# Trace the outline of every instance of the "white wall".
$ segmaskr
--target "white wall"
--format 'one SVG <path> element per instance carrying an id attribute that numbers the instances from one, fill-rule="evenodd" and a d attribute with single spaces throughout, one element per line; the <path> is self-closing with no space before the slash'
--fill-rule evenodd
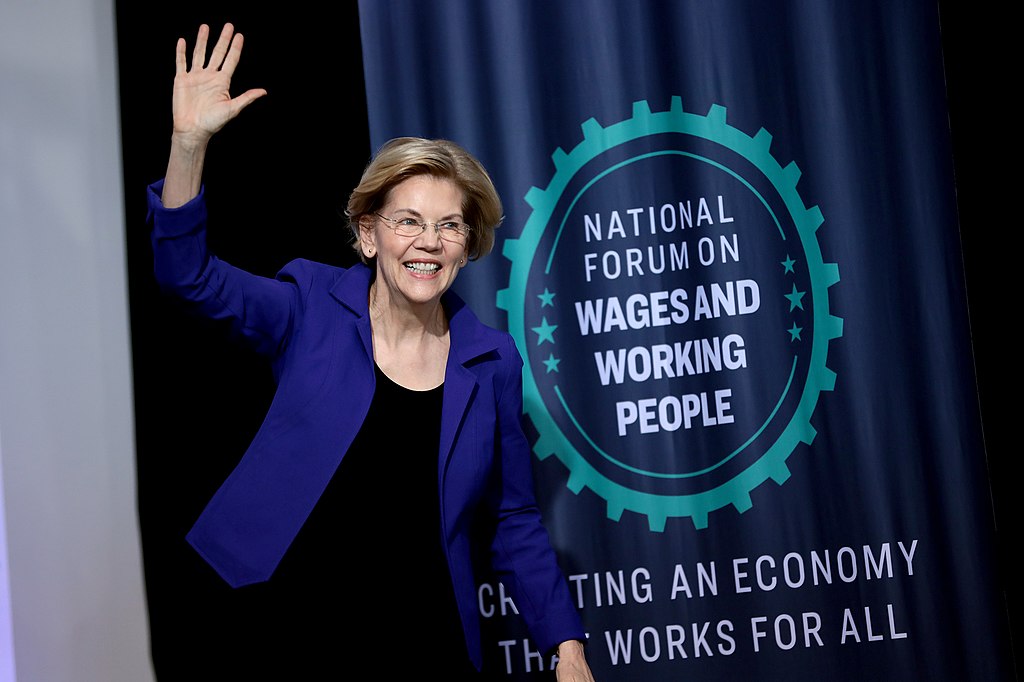
<path id="1" fill-rule="evenodd" d="M 152 680 L 136 508 L 130 351 L 128 326 L 113 0 L 1 0 L 0 5 L 0 523 L 5 523 L 7 554 L 0 550 L 0 682 L 144 682 Z"/>

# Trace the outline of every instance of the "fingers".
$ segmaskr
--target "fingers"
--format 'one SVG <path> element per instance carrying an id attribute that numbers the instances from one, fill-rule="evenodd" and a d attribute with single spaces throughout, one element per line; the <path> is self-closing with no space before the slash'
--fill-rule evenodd
<path id="1" fill-rule="evenodd" d="M 193 50 L 192 59 L 192 70 L 203 69 L 205 64 L 205 56 L 209 30 L 208 25 L 202 24 L 199 28 L 197 35 L 196 43 Z"/>
<path id="2" fill-rule="evenodd" d="M 225 69 L 231 74 L 239 62 L 243 41 L 242 34 L 234 34 L 234 26 L 230 23 L 226 23 L 223 28 L 210 56 L 209 62 L 206 61 L 206 51 L 209 38 L 209 26 L 205 24 L 200 25 L 192 54 L 191 69 L 193 71 L 209 68 L 216 70 Z M 186 59 L 186 42 L 184 38 L 179 38 L 176 45 L 175 65 L 177 73 L 184 73 L 189 71 Z"/>
<path id="3" fill-rule="evenodd" d="M 230 43 L 230 48 L 223 62 L 222 69 L 229 74 L 233 74 L 234 70 L 239 62 L 244 41 L 243 35 L 239 33 L 234 36 Z"/>
<path id="4" fill-rule="evenodd" d="M 185 54 L 186 50 L 186 42 L 184 38 L 179 38 L 176 45 L 175 65 L 176 75 L 187 73 L 187 66 Z"/>
<path id="5" fill-rule="evenodd" d="M 225 23 L 217 42 L 212 52 L 208 66 L 215 70 L 219 70 L 228 52 L 229 46 L 235 51 L 233 43 L 234 28 L 231 23 Z M 238 38 L 242 37 L 239 34 Z M 237 56 L 235 60 L 237 63 Z"/>

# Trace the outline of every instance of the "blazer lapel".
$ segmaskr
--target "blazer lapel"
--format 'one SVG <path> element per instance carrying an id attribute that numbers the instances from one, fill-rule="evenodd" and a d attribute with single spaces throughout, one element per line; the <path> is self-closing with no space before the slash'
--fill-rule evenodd
<path id="1" fill-rule="evenodd" d="M 449 290 L 443 298 L 449 320 L 450 347 L 445 376 L 439 456 L 439 463 L 442 473 L 452 455 L 457 436 L 465 420 L 472 401 L 478 389 L 477 373 L 473 371 L 473 361 L 497 348 L 495 332 L 485 326 L 455 293 Z"/>

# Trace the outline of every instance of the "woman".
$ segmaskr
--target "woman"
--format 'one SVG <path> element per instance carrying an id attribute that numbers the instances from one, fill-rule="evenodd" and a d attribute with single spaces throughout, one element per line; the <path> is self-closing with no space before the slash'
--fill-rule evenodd
<path id="1" fill-rule="evenodd" d="M 307 670 L 325 678 L 375 662 L 391 675 L 429 670 L 445 679 L 475 679 L 484 659 L 473 566 L 482 550 L 509 591 L 539 651 L 557 654 L 556 678 L 562 682 L 593 682 L 582 644 L 586 636 L 545 531 L 533 493 L 530 448 L 521 427 L 521 359 L 509 334 L 484 326 L 449 288 L 463 266 L 490 251 L 503 209 L 485 168 L 452 141 L 398 138 L 381 147 L 348 201 L 347 212 L 361 264 L 345 269 L 304 260 L 289 262 L 274 279 L 255 276 L 226 264 L 207 251 L 202 171 L 210 137 L 266 91 L 256 88 L 231 98 L 230 83 L 244 39 L 226 24 L 207 61 L 208 26 L 200 26 L 189 69 L 184 38 L 177 41 L 171 149 L 165 178 L 148 188 L 156 276 L 162 288 L 188 302 L 199 314 L 229 321 L 237 334 L 270 359 L 278 386 L 267 417 L 239 464 L 208 504 L 187 537 L 194 548 L 234 589 L 263 591 L 277 623 L 256 622 L 251 632 L 261 669 Z M 364 513 L 368 493 L 376 502 L 372 517 Z"/>

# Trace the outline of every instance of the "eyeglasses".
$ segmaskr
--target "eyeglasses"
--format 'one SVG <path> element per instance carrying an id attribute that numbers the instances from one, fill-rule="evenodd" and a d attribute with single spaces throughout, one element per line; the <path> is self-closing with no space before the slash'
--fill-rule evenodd
<path id="1" fill-rule="evenodd" d="M 397 235 L 405 237 L 415 237 L 421 235 L 426 229 L 428 225 L 433 225 L 439 237 L 443 240 L 455 243 L 464 243 L 471 228 L 467 224 L 457 221 L 449 220 L 434 222 L 421 221 L 411 217 L 391 218 L 375 213 L 377 217 L 388 223 Z"/>

